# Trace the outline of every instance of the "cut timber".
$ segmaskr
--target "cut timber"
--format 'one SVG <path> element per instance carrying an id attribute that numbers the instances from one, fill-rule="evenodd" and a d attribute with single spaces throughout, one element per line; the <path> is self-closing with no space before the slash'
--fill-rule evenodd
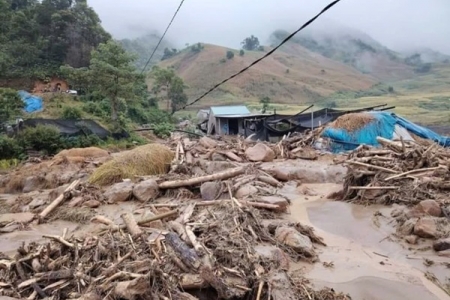
<path id="1" fill-rule="evenodd" d="M 399 152 L 402 152 L 403 154 L 403 148 L 402 143 L 394 142 L 390 140 L 386 139 L 382 137 L 378 137 L 376 138 L 379 143 L 387 147 L 392 148 Z"/>
<path id="2" fill-rule="evenodd" d="M 206 182 L 211 181 L 223 180 L 240 175 L 245 173 L 246 167 L 240 167 L 236 168 L 222 172 L 210 175 L 198 177 L 193 178 L 185 180 L 179 180 L 162 182 L 159 186 L 160 189 L 166 189 L 177 188 L 181 187 L 192 186 Z"/>
<path id="3" fill-rule="evenodd" d="M 402 177 L 406 175 L 412 174 L 425 172 L 434 171 L 441 168 L 442 167 L 434 167 L 430 168 L 425 168 L 412 170 L 399 174 L 391 176 L 383 180 L 387 181 L 398 178 Z"/>
<path id="4" fill-rule="evenodd" d="M 179 282 L 180 286 L 184 289 L 199 289 L 208 287 L 209 285 L 200 275 L 196 274 L 183 274 L 180 276 L 180 280 Z"/>
<path id="5" fill-rule="evenodd" d="M 266 183 L 275 187 L 282 187 L 282 184 L 277 180 L 271 176 L 266 176 L 266 175 L 264 176 L 259 176 L 258 179 L 260 181 Z"/>
<path id="6" fill-rule="evenodd" d="M 398 172 L 391 169 L 390 169 L 383 167 L 373 165 L 360 162 L 352 161 L 346 161 L 346 163 L 369 168 L 374 168 L 372 169 L 383 171 L 394 174 L 398 174 Z"/>
<path id="7" fill-rule="evenodd" d="M 121 215 L 126 227 L 131 235 L 135 236 L 139 236 L 143 233 L 141 229 L 139 228 L 138 224 L 131 213 L 125 213 Z"/>
<path id="8" fill-rule="evenodd" d="M 219 153 L 224 155 L 230 159 L 237 162 L 241 162 L 243 161 L 242 158 L 241 158 L 235 154 L 231 151 L 216 151 Z"/>
<path id="9" fill-rule="evenodd" d="M 400 188 L 397 186 L 351 186 L 347 189 L 352 190 L 396 190 Z"/>
<path id="10" fill-rule="evenodd" d="M 80 182 L 80 180 L 76 180 L 70 184 L 63 193 L 58 196 L 53 202 L 42 211 L 39 215 L 40 218 L 43 219 L 49 214 L 65 200 L 65 194 L 71 191 L 75 188 L 77 187 Z"/>
<path id="11" fill-rule="evenodd" d="M 201 263 L 197 254 L 194 250 L 188 247 L 180 238 L 176 233 L 170 232 L 165 236 L 165 240 L 168 245 L 171 246 L 180 259 L 185 265 L 190 266 L 196 269 L 200 267 Z"/>

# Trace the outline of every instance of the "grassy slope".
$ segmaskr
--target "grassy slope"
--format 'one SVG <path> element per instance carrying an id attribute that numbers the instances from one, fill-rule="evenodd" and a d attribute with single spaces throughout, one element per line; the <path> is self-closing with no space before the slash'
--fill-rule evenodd
<path id="1" fill-rule="evenodd" d="M 406 117 L 416 122 L 420 122 L 424 124 L 450 124 L 450 64 L 443 64 L 434 68 L 430 74 L 419 76 L 413 79 L 402 80 L 389 84 L 395 88 L 396 93 L 377 97 L 364 97 L 350 100 L 340 99 L 335 101 L 338 107 L 347 108 L 353 108 L 363 106 L 369 106 L 379 104 L 386 104 L 397 107 L 392 111 Z"/>
<path id="2" fill-rule="evenodd" d="M 367 89 L 377 81 L 372 78 L 364 75 L 352 68 L 340 63 L 310 52 L 302 47 L 294 45 L 297 49 L 297 55 L 280 52 L 276 52 L 271 56 L 244 73 L 233 79 L 202 100 L 195 108 L 208 106 L 214 104 L 250 103 L 259 101 L 260 97 L 269 96 L 273 102 L 284 104 L 297 105 L 329 95 L 339 90 L 356 90 Z M 241 57 L 236 50 L 233 59 L 221 62 L 228 49 L 219 46 L 205 45 L 205 49 L 198 53 L 194 53 L 188 50 L 160 64 L 163 67 L 173 67 L 178 75 L 182 77 L 189 87 L 187 91 L 190 100 L 199 96 L 209 88 L 246 66 L 264 54 L 260 52 L 247 52 Z"/>

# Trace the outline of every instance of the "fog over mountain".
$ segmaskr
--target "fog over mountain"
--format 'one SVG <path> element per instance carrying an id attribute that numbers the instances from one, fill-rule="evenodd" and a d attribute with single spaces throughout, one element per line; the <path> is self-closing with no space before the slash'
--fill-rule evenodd
<path id="1" fill-rule="evenodd" d="M 253 0 L 241 1 L 235 0 L 219 1 L 197 0 L 186 0 L 167 35 L 169 41 L 180 47 L 188 43 L 202 42 L 237 48 L 245 37 L 253 34 L 259 37 L 262 43 L 268 44 L 271 33 L 277 29 L 294 30 L 318 12 L 331 1 L 317 0 Z M 416 49 L 428 48 L 450 55 L 450 43 L 447 39 L 450 35 L 450 0 L 395 0 L 343 0 L 311 25 L 311 29 L 318 28 L 332 34 L 336 28 L 349 28 L 363 32 L 390 49 L 410 52 Z M 114 0 L 88 0 L 89 4 L 96 10 L 102 20 L 104 27 L 117 38 L 134 38 L 150 32 L 163 32 L 180 2 L 176 0 L 157 1 L 153 0 Z"/>

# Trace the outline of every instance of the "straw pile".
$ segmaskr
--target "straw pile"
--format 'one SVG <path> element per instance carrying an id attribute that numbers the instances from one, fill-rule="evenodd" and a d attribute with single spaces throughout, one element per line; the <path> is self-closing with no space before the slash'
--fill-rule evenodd
<path id="1" fill-rule="evenodd" d="M 333 122 L 329 124 L 329 127 L 346 130 L 348 132 L 354 132 L 363 128 L 374 120 L 374 118 L 371 114 L 365 113 L 350 113 L 339 117 Z"/>
<path id="2" fill-rule="evenodd" d="M 93 158 L 109 157 L 109 152 L 105 150 L 95 147 L 88 147 L 86 148 L 75 148 L 63 150 L 56 155 L 55 155 L 54 159 L 65 157 L 76 157 Z"/>
<path id="3" fill-rule="evenodd" d="M 383 138 L 378 137 L 377 140 L 385 149 L 376 149 L 363 146 L 350 154 L 346 163 L 348 167 L 348 173 L 345 180 L 343 194 L 343 199 L 354 202 L 375 203 L 375 202 L 384 204 L 401 203 L 409 205 L 413 205 L 423 200 L 432 199 L 445 201 L 445 191 L 450 188 L 449 174 L 450 162 L 450 151 L 435 144 L 428 146 L 419 145 L 413 142 L 409 143 L 394 142 Z"/>
<path id="4" fill-rule="evenodd" d="M 132 150 L 121 153 L 111 160 L 107 162 L 94 171 L 89 180 L 90 184 L 105 185 L 119 182 L 127 178 L 133 178 L 136 176 L 154 175 L 167 173 L 174 155 L 168 147 L 160 144 L 147 144 L 149 145 L 140 146 Z"/>
<path id="5" fill-rule="evenodd" d="M 130 214 L 122 214 L 125 226 L 119 226 L 102 216 L 95 218 L 110 226 L 104 232 L 81 239 L 70 238 L 64 232 L 62 236 L 45 236 L 52 241 L 44 245 L 34 243 L 20 247 L 14 258 L 3 255 L 0 259 L 0 293 L 5 296 L 34 299 L 51 296 L 55 299 L 210 299 L 268 299 L 270 294 L 276 300 L 283 294 L 288 299 L 303 299 L 305 293 L 312 299 L 349 299 L 328 289 L 316 292 L 301 278 L 292 278 L 288 275 L 289 265 L 289 253 L 299 253 L 298 244 L 277 238 L 264 226 L 258 210 L 225 203 L 201 209 L 188 205 L 174 221 L 170 221 L 176 211 L 156 215 L 153 220 L 160 219 L 167 223 L 159 223 L 164 229 L 141 227 L 145 221 L 138 221 Z M 291 229 L 291 236 L 299 233 L 300 227 L 295 224 L 284 224 L 284 229 Z M 319 238 L 312 232 L 303 234 L 303 238 L 313 242 Z M 257 252 L 257 244 L 263 247 L 269 247 L 270 251 Z"/>

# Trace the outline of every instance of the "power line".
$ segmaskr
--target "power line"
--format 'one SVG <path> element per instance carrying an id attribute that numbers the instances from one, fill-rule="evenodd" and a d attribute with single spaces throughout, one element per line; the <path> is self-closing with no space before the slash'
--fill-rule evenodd
<path id="1" fill-rule="evenodd" d="M 308 21 L 297 30 L 284 39 L 280 44 L 260 58 L 256 60 L 248 66 L 214 86 L 209 90 L 199 97 L 190 103 L 183 106 L 181 109 L 185 109 L 185 108 L 194 104 L 199 101 L 214 90 L 223 84 L 230 80 L 246 71 L 258 63 L 272 54 L 284 44 L 288 41 L 300 31 L 302 30 L 313 22 L 321 15 L 331 8 L 342 0 L 335 0 L 328 5 L 319 13 L 314 17 Z"/>
<path id="2" fill-rule="evenodd" d="M 150 56 L 150 58 L 149 58 L 141 72 L 141 76 L 143 74 L 146 68 L 150 62 L 154 55 L 157 49 L 164 38 L 167 32 L 175 18 L 180 9 L 184 2 L 184 0 L 182 0 L 180 4 L 174 14 L 170 22 L 165 30 L 165 31 L 159 40 L 156 46 Z"/>

